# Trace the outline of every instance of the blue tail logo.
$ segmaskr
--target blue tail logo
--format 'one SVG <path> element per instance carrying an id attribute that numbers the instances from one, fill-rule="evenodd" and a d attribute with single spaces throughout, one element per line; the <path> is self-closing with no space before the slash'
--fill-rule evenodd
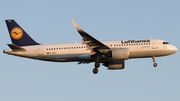
<path id="1" fill-rule="evenodd" d="M 12 38 L 17 40 L 21 38 L 23 36 L 23 32 L 21 28 L 17 27 L 16 27 L 12 29 L 11 32 L 11 36 Z"/>

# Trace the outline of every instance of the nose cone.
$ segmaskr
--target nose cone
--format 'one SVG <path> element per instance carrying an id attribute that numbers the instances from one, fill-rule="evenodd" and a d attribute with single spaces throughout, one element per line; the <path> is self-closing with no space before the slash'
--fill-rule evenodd
<path id="1" fill-rule="evenodd" d="M 170 48 L 170 49 L 172 53 L 176 53 L 177 52 L 177 48 L 176 47 L 172 45 Z"/>

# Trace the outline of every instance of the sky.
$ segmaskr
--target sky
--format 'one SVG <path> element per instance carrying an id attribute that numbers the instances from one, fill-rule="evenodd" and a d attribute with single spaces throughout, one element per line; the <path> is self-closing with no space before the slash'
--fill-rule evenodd
<path id="1" fill-rule="evenodd" d="M 82 39 L 72 24 L 71 19 L 74 19 L 81 28 L 100 41 L 115 40 L 138 39 L 144 39 L 152 37 L 152 38 L 165 40 L 179 49 L 180 45 L 179 43 L 180 31 L 179 29 L 180 25 L 180 1 L 178 0 L 50 0 L 3 0 L 0 4 L 0 28 L 1 34 L 0 61 L 0 101 L 121 101 L 180 101 L 180 78 L 179 57 L 179 51 L 172 55 L 156 58 L 158 66 L 154 69 L 152 58 L 135 59 L 127 60 L 125 62 L 125 70 L 107 70 L 107 68 L 103 66 L 99 67 L 99 72 L 96 76 L 91 72 L 94 67 L 94 63 L 77 65 L 77 62 L 65 63 L 40 61 L 4 54 L 2 50 L 10 48 L 6 45 L 12 43 L 4 20 L 10 19 L 14 19 L 33 39 L 42 44 L 67 43 L 81 42 Z"/>

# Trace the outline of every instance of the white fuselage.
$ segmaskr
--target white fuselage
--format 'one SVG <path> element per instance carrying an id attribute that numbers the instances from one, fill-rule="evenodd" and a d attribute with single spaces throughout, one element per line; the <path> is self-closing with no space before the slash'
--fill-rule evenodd
<path id="1" fill-rule="evenodd" d="M 25 57 L 29 58 L 42 60 L 49 61 L 63 62 L 78 61 L 93 61 L 90 55 L 91 52 L 84 44 L 80 43 L 67 43 L 63 44 L 57 44 L 41 45 L 37 45 L 27 46 L 21 47 L 27 50 L 23 52 L 14 52 L 10 49 L 8 49 L 4 50 L 4 54 L 5 53 L 13 55 Z M 102 43 L 106 45 L 112 49 L 119 48 L 128 48 L 129 50 L 129 58 L 136 58 L 153 57 L 169 55 L 175 53 L 177 50 L 178 49 L 174 46 L 167 43 L 166 41 L 158 39 L 140 39 L 138 40 L 129 40 L 109 41 L 102 41 Z M 149 40 L 149 42 L 144 41 L 144 43 L 143 40 Z"/>

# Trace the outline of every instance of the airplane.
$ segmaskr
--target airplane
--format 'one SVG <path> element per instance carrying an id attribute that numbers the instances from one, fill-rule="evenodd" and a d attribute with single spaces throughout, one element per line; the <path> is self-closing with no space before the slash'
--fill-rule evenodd
<path id="1" fill-rule="evenodd" d="M 42 44 L 38 43 L 34 40 L 26 33 L 24 29 L 17 24 L 15 20 L 5 20 L 10 36 L 12 43 L 13 44 L 7 44 L 10 48 L 2 51 L 5 53 L 11 55 L 33 59 L 40 60 L 55 62 L 80 62 L 77 64 L 83 64 L 88 63 L 95 62 L 94 66 L 93 73 L 96 74 L 98 73 L 98 69 L 101 63 L 104 67 L 109 67 L 106 69 L 113 70 L 124 69 L 125 67 L 125 60 L 129 59 L 138 58 L 147 58 L 152 57 L 154 63 L 153 66 L 156 67 L 157 65 L 155 58 L 156 57 L 164 56 L 172 54 L 176 52 L 177 48 L 174 46 L 168 43 L 167 41 L 159 39 L 138 39 L 128 40 L 106 41 L 100 41 L 96 39 L 90 35 L 80 28 L 74 20 L 72 20 L 73 23 L 77 31 L 82 37 L 82 43 L 74 43 L 52 44 Z"/>

